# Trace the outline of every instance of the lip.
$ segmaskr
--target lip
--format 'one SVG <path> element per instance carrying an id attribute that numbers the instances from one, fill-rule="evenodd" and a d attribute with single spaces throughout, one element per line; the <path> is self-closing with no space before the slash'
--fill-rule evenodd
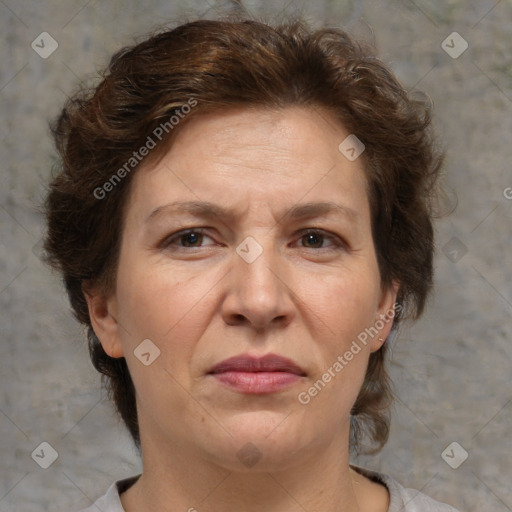
<path id="1" fill-rule="evenodd" d="M 208 373 L 221 383 L 232 389 L 243 393 L 254 394 L 263 394 L 276 392 L 292 385 L 307 375 L 299 366 L 290 359 L 274 354 L 268 354 L 262 357 L 256 357 L 245 354 L 227 359 L 214 366 Z"/>

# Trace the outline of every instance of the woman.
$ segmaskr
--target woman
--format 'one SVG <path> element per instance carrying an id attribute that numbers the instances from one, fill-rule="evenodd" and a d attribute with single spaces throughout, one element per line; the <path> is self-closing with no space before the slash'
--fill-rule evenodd
<path id="1" fill-rule="evenodd" d="M 46 204 L 48 227 L 46 246 L 49 263 L 61 270 L 76 318 L 87 326 L 91 357 L 96 368 L 106 376 L 115 404 L 142 455 L 143 474 L 117 483 L 88 510 L 118 511 L 312 511 L 333 512 L 454 511 L 451 507 L 402 486 L 391 477 L 349 464 L 349 454 L 361 451 L 365 434 L 376 452 L 386 443 L 389 427 L 390 385 L 385 366 L 388 337 L 405 318 L 419 318 L 432 283 L 433 236 L 431 203 L 442 160 L 430 134 L 428 109 L 409 99 L 389 68 L 339 30 L 309 31 L 300 21 L 276 27 L 250 20 L 200 21 L 182 25 L 115 54 L 99 87 L 70 99 L 53 128 L 63 165 L 52 181 Z"/>

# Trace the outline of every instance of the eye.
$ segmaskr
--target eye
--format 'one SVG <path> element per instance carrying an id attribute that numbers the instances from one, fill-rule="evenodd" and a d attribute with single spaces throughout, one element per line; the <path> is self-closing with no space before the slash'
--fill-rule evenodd
<path id="1" fill-rule="evenodd" d="M 302 232 L 301 235 L 300 240 L 302 243 L 301 247 L 312 249 L 332 249 L 341 248 L 345 246 L 344 242 L 338 237 L 334 235 L 329 234 L 321 230 L 315 229 L 309 229 Z M 326 247 L 324 244 L 325 241 L 329 241 L 330 245 Z"/>
<path id="2" fill-rule="evenodd" d="M 190 249 L 199 248 L 215 244 L 211 237 L 207 236 L 203 228 L 192 228 L 194 229 L 183 230 L 175 233 L 169 236 L 162 241 L 161 246 L 166 249 L 175 250 Z M 321 250 L 334 250 L 341 249 L 346 247 L 346 243 L 336 235 L 317 229 L 308 229 L 301 231 L 299 239 L 299 247 L 306 249 Z M 212 243 L 206 244 L 204 239 L 209 239 Z"/>
<path id="3" fill-rule="evenodd" d="M 197 248 L 203 246 L 202 243 L 205 238 L 212 239 L 203 233 L 205 232 L 201 229 L 189 229 L 191 230 L 181 231 L 172 235 L 164 240 L 162 244 L 164 247 L 169 248 L 181 249 L 182 248 Z"/>

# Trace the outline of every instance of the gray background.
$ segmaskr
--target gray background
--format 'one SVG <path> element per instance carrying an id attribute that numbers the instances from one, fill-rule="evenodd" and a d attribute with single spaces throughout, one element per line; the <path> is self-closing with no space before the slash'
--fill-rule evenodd
<path id="1" fill-rule="evenodd" d="M 254 15 L 302 12 L 315 27 L 326 23 L 345 28 L 363 39 L 375 39 L 381 58 L 390 64 L 406 87 L 427 91 L 435 105 L 435 125 L 447 152 L 444 209 L 456 211 L 437 222 L 436 287 L 425 316 L 394 340 L 392 372 L 398 397 L 393 413 L 391 440 L 380 455 L 353 461 L 390 474 L 402 483 L 466 511 L 512 511 L 511 387 L 512 333 L 511 237 L 512 201 L 506 191 L 512 184 L 512 1 L 366 1 L 268 2 L 252 0 L 244 3 Z M 57 1 L 1 0 L 0 97 L 1 106 L 0 215 L 0 302 L 1 306 L 0 385 L 0 512 L 37 510 L 70 511 L 89 505 L 113 480 L 138 472 L 139 460 L 126 434 L 100 390 L 99 379 L 88 360 L 83 331 L 72 318 L 60 281 L 38 259 L 43 222 L 38 210 L 55 156 L 47 126 L 80 79 L 93 79 L 114 51 L 167 20 L 177 23 L 200 14 L 211 16 L 230 7 L 230 3 L 162 1 Z M 42 31 L 49 32 L 60 46 L 48 59 L 42 59 L 30 46 Z M 30 454 L 44 440 L 58 451 L 58 459 L 47 469 L 41 469 Z M 467 50 L 455 60 L 440 45 L 455 30 L 470 44 Z M 440 455 L 451 442 L 458 442 L 470 457 L 455 470 Z"/>

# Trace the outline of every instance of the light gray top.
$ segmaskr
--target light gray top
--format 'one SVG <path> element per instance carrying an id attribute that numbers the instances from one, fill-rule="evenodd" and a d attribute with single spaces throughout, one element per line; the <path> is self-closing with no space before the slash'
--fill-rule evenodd
<path id="1" fill-rule="evenodd" d="M 422 493 L 416 490 L 404 487 L 393 478 L 387 475 L 381 473 L 357 466 L 351 465 L 352 469 L 375 481 L 380 482 L 386 486 L 390 495 L 390 504 L 387 512 L 460 512 L 449 505 L 436 501 Z M 120 494 L 129 488 L 138 478 L 138 475 L 130 478 L 116 482 L 108 489 L 107 493 L 88 508 L 80 512 L 125 512 L 120 499 Z"/>

